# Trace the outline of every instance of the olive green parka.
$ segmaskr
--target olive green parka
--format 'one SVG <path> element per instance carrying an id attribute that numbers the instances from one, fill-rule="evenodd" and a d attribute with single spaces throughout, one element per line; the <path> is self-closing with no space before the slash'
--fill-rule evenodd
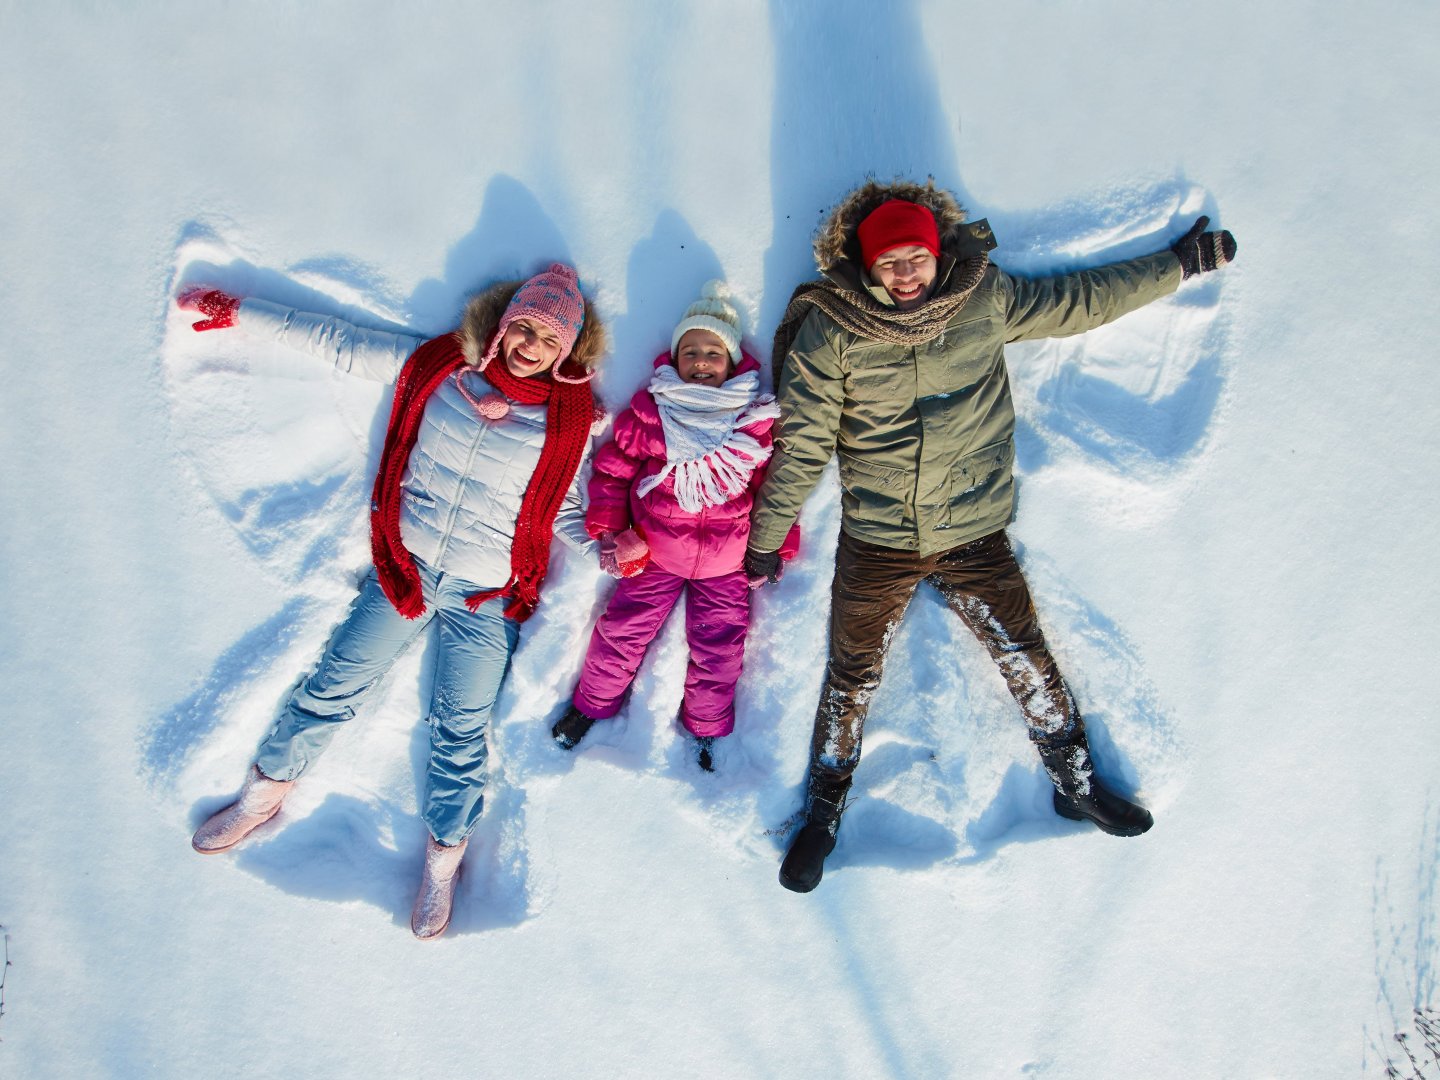
<path id="1" fill-rule="evenodd" d="M 776 357 L 776 390 L 781 410 L 773 459 L 752 513 L 751 548 L 777 551 L 832 455 L 838 455 L 842 497 L 842 529 L 856 539 L 884 547 L 934 554 L 1004 528 L 1014 516 L 1014 409 L 1005 366 L 1004 345 L 1009 342 L 1077 334 L 1106 323 L 1176 290 L 1183 277 L 1178 258 L 1169 251 L 1097 268 L 1039 279 L 1015 277 L 990 264 L 971 296 L 935 338 L 913 347 L 866 339 L 844 329 L 819 308 L 806 315 L 785 357 Z M 859 222 L 884 200 L 899 197 L 927 206 L 936 215 L 942 250 L 934 289 L 940 290 L 959 262 L 994 246 L 983 223 L 966 226 L 964 213 L 952 195 L 928 184 L 870 182 L 843 200 L 823 224 L 815 242 L 816 262 L 829 280 L 890 305 L 888 294 L 861 272 L 856 232 Z"/>

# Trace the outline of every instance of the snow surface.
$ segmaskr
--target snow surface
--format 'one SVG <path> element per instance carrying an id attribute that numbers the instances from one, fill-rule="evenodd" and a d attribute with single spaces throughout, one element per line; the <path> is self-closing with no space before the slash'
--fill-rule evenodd
<path id="1" fill-rule="evenodd" d="M 0 911 L 10 963 L 0 990 L 0 1075 L 7 1077 L 383 1076 L 586 1077 L 1378 1077 L 1437 993 L 1436 572 L 1437 111 L 1440 10 L 1430 3 L 825 2 L 381 4 L 0 5 L 0 328 L 5 370 Z M 1037 274 L 1156 250 L 1204 211 L 1239 237 L 1238 263 L 1099 333 L 1011 349 L 1023 493 L 1014 533 L 1051 640 L 1089 720 L 1104 772 L 1155 810 L 1154 831 L 1125 841 L 1060 820 L 999 675 L 934 594 L 916 596 L 876 697 L 854 801 L 820 889 L 797 897 L 774 881 L 799 794 L 821 666 L 838 503 L 832 477 L 806 506 L 804 553 L 780 586 L 760 594 L 736 736 L 720 744 L 718 774 L 700 774 L 675 727 L 685 649 L 674 618 L 619 720 L 571 757 L 548 741 L 607 586 L 592 566 L 558 554 L 542 610 L 527 627 L 492 735 L 493 776 L 451 932 L 417 944 L 406 926 L 424 835 L 415 811 L 428 648 L 415 651 L 256 841 L 223 858 L 193 855 L 188 832 L 234 791 L 274 709 L 343 613 L 366 560 L 364 504 L 385 404 L 382 390 L 232 333 L 194 334 L 169 297 L 197 280 L 386 327 L 448 330 L 468 293 L 494 277 L 572 260 L 614 330 L 602 395 L 622 405 L 704 279 L 729 278 L 762 353 L 792 285 L 810 274 L 808 238 L 822 211 L 866 174 L 934 175 L 995 226 L 1002 267 Z"/>

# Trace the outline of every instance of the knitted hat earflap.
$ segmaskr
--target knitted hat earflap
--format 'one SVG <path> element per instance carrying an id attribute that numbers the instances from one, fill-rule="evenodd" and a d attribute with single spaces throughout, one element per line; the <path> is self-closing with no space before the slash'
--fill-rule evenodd
<path id="1" fill-rule="evenodd" d="M 552 366 L 550 373 L 554 381 L 575 385 L 586 383 L 593 379 L 598 372 L 598 367 L 586 367 L 576 362 L 570 356 Z"/>
<path id="2" fill-rule="evenodd" d="M 702 289 L 701 298 L 690 305 L 672 334 L 671 353 L 673 359 L 680 341 L 686 332 L 697 329 L 712 332 L 724 342 L 734 364 L 741 360 L 739 314 L 729 299 L 731 295 L 729 288 L 723 281 L 717 279 L 707 282 Z"/>

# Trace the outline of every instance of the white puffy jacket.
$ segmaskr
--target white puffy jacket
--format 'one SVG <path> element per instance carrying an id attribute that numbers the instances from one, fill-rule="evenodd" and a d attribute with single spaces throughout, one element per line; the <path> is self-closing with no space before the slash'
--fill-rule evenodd
<path id="1" fill-rule="evenodd" d="M 482 421 L 451 379 L 446 379 L 426 403 L 422 425 L 403 480 L 401 535 L 407 551 L 433 568 L 487 589 L 505 586 L 511 574 L 511 547 L 521 502 L 543 447 L 547 408 L 511 402 L 509 413 L 499 421 Z M 246 298 L 239 308 L 237 324 L 246 332 L 329 361 L 342 372 L 385 383 L 393 382 L 407 358 L 426 338 L 362 328 L 336 317 L 303 312 L 262 300 Z M 579 470 L 554 520 L 556 534 L 576 551 L 589 554 L 595 546 L 585 530 Z M 477 369 L 467 366 L 458 373 L 477 400 L 493 389 Z"/>

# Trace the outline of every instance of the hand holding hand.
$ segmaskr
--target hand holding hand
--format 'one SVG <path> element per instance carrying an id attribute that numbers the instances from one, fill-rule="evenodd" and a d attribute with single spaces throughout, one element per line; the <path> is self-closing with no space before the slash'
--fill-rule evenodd
<path id="1" fill-rule="evenodd" d="M 192 329 L 198 332 L 229 327 L 234 324 L 235 313 L 242 301 L 216 289 L 211 289 L 205 286 L 196 286 L 182 292 L 175 300 L 181 309 L 201 312 L 210 318 L 192 324 Z"/>
<path id="2" fill-rule="evenodd" d="M 765 552 L 747 548 L 744 560 L 744 569 L 749 587 L 754 590 L 767 584 L 779 583 L 784 571 L 784 562 L 778 551 Z"/>
<path id="3" fill-rule="evenodd" d="M 1202 215 L 1194 224 L 1189 231 L 1172 245 L 1171 250 L 1181 262 L 1183 276 L 1187 279 L 1200 273 L 1212 271 L 1233 261 L 1237 250 L 1237 244 L 1232 234 L 1226 230 L 1206 232 L 1210 219 Z"/>
<path id="4" fill-rule="evenodd" d="M 606 532 L 599 537 L 600 552 L 599 559 L 601 570 L 612 577 L 621 578 L 633 577 L 643 572 L 650 558 L 648 543 L 632 529 L 627 529 L 618 534 Z"/>

